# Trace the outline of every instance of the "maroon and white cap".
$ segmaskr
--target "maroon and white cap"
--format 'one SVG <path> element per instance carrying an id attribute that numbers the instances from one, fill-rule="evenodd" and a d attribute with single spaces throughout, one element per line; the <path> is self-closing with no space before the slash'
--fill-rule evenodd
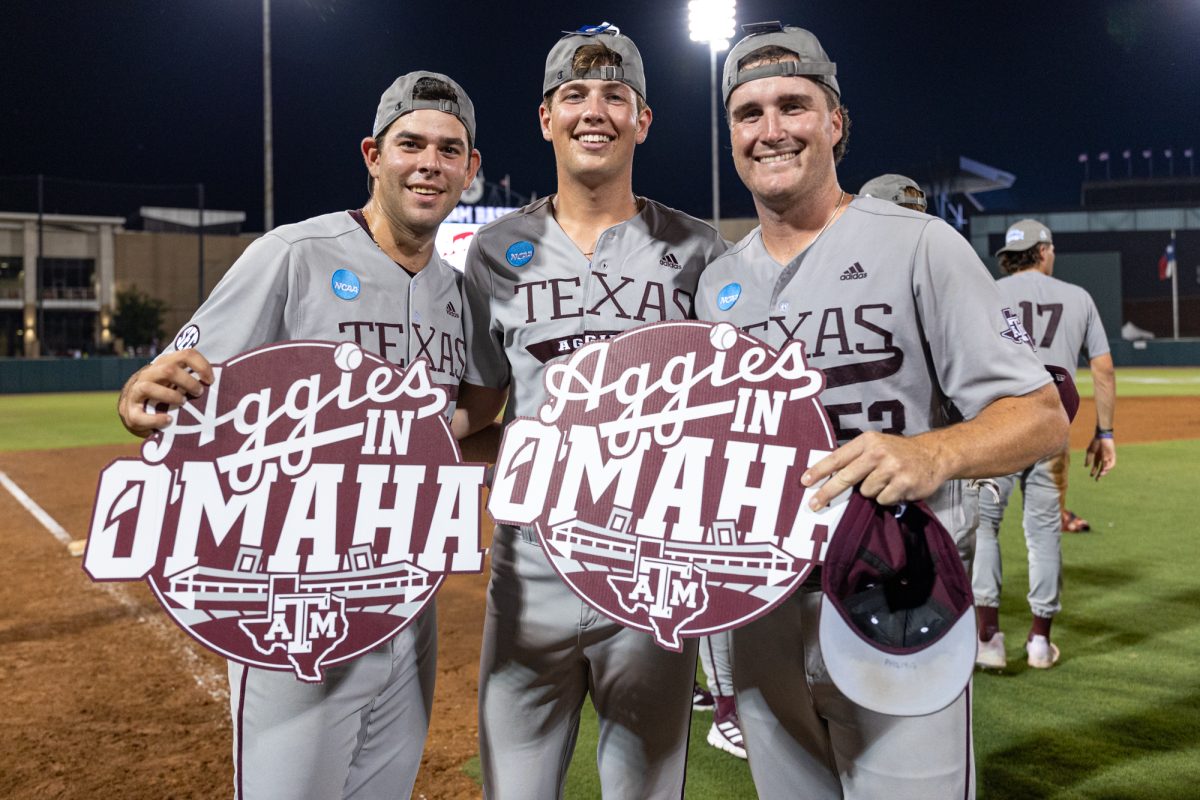
<path id="1" fill-rule="evenodd" d="M 976 624 L 971 586 L 951 537 L 923 501 L 889 508 L 863 496 L 855 489 L 828 548 L 822 574 L 823 592 L 818 636 L 828 674 L 840 691 L 855 703 L 882 714 L 916 716 L 937 712 L 955 700 L 964 690 L 972 674 L 976 653 Z"/>

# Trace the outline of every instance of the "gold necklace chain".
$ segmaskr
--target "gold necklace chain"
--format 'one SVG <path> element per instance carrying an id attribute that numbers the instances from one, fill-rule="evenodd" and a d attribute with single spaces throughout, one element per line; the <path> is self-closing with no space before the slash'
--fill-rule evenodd
<path id="1" fill-rule="evenodd" d="M 808 246 L 809 248 L 816 242 L 829 226 L 832 222 L 837 214 L 846 195 L 845 191 L 841 190 L 838 200 L 833 211 L 822 227 Z"/>

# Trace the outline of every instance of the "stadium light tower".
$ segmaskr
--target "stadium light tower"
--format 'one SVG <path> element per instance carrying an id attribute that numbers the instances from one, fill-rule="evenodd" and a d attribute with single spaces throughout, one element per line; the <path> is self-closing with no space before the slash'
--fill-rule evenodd
<path id="1" fill-rule="evenodd" d="M 274 227 L 274 192 L 273 179 L 272 94 L 270 40 L 270 0 L 263 0 L 262 8 L 263 64 L 263 93 L 264 111 L 263 115 L 264 159 L 264 232 L 269 231 Z"/>
<path id="2" fill-rule="evenodd" d="M 690 40 L 709 44 L 710 59 L 711 140 L 713 225 L 719 229 L 720 220 L 719 199 L 718 125 L 717 104 L 718 89 L 717 68 L 717 53 L 728 49 L 730 40 L 735 32 L 736 0 L 690 0 L 688 5 Z"/>

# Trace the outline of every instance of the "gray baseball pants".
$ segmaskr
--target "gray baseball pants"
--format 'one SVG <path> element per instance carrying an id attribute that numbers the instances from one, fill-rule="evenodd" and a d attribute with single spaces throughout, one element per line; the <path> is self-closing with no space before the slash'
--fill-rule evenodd
<path id="1" fill-rule="evenodd" d="M 1058 488 L 1051 471 L 1053 457 L 1039 461 L 1021 472 L 995 479 L 999 489 L 999 503 L 986 490 L 980 494 L 980 523 L 978 528 L 975 560 L 972 583 L 976 606 L 999 607 L 1002 582 L 1002 567 L 998 533 L 1005 510 L 1014 489 L 1020 483 L 1023 494 L 1023 524 L 1028 553 L 1029 581 L 1028 601 L 1033 614 L 1040 617 L 1054 617 L 1061 609 L 1062 564 L 1061 553 L 1061 510 Z"/>
<path id="2" fill-rule="evenodd" d="M 972 800 L 975 796 L 971 685 L 947 708 L 926 716 L 905 717 L 880 714 L 860 707 L 841 694 L 827 673 L 819 646 L 818 625 L 822 592 L 803 586 L 771 613 L 732 632 L 735 683 L 738 709 L 755 786 L 760 800 L 924 800 L 948 798 Z"/>
<path id="3" fill-rule="evenodd" d="M 355 660 L 326 669 L 323 684 L 301 682 L 290 672 L 250 668 L 229 661 L 230 699 L 234 730 L 235 796 L 236 800 L 333 800 L 407 800 L 412 792 L 428 730 L 436 673 L 436 610 L 432 602 L 403 632 Z"/>
<path id="4" fill-rule="evenodd" d="M 685 640 L 683 651 L 677 654 L 658 647 L 650 634 L 620 626 L 578 598 L 558 575 L 530 530 L 497 524 L 492 546 L 491 570 L 480 667 L 480 749 L 485 797 L 489 800 L 554 800 L 563 796 L 563 785 L 575 744 L 583 701 L 589 694 L 599 717 L 598 770 L 604 800 L 678 800 L 682 797 L 696 658 L 696 639 Z"/>

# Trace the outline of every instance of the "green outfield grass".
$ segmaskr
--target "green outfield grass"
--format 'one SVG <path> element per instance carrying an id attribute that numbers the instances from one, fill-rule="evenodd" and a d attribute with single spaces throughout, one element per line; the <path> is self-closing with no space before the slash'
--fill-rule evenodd
<path id="1" fill-rule="evenodd" d="M 1178 368 L 1120 368 L 1116 370 L 1118 403 L 1120 397 L 1175 396 L 1200 396 L 1200 369 L 1189 367 Z M 1094 386 L 1089 368 L 1079 368 L 1075 379 L 1080 396 L 1092 397 Z"/>
<path id="2" fill-rule="evenodd" d="M 116 413 L 117 392 L 93 392 L 88 393 L 20 394 L 0 395 L 0 451 L 54 449 L 106 444 L 130 443 L 137 441 L 122 426 Z"/>

